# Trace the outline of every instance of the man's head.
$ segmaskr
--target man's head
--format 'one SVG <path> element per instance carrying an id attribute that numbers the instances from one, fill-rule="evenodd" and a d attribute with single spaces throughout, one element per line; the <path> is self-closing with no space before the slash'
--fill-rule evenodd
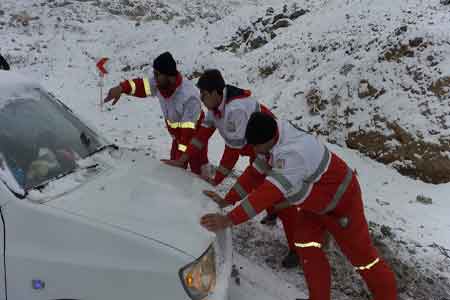
<path id="1" fill-rule="evenodd" d="M 245 137 L 248 144 L 252 145 L 254 149 L 257 154 L 267 154 L 272 149 L 276 142 L 277 130 L 277 123 L 273 117 L 267 114 L 260 112 L 254 112 L 250 117 L 246 128 Z"/>
<path id="2" fill-rule="evenodd" d="M 169 89 L 173 85 L 174 85 L 176 81 L 176 77 L 178 73 L 176 63 L 172 55 L 168 52 L 164 52 L 156 58 L 153 62 L 153 67 L 154 75 L 157 85 L 160 89 L 165 90 Z"/>
<path id="3" fill-rule="evenodd" d="M 225 87 L 225 82 L 219 70 L 215 69 L 211 69 L 205 71 L 201 76 L 198 81 L 197 86 L 200 91 L 201 100 L 205 106 L 209 109 L 213 109 L 220 105 L 223 97 L 223 91 Z"/>

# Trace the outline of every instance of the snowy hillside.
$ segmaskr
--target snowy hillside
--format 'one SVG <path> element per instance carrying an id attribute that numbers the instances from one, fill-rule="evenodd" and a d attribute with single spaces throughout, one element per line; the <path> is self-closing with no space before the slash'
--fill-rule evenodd
<path id="1" fill-rule="evenodd" d="M 426 1 L 283 1 L 176 1 L 124 0 L 98 1 L 3 1 L 1 28 L 9 33 L 1 48 L 17 67 L 36 66 L 39 72 L 54 80 L 50 74 L 78 73 L 84 78 L 83 87 L 95 89 L 94 59 L 103 55 L 112 58 L 111 81 L 138 74 L 147 67 L 156 54 L 167 49 L 173 52 L 187 75 L 194 75 L 205 68 L 214 66 L 224 70 L 229 81 L 249 87 L 281 116 L 292 120 L 301 127 L 325 135 L 330 142 L 355 148 L 371 157 L 396 168 L 403 174 L 432 183 L 450 182 L 450 109 L 448 104 L 450 77 L 448 17 L 450 6 L 442 4 L 438 0 Z"/>
<path id="2" fill-rule="evenodd" d="M 114 108 L 106 104 L 101 110 L 96 62 L 99 57 L 110 57 L 109 70 L 102 93 L 123 79 L 140 76 L 150 69 L 153 58 L 163 51 L 170 50 L 179 63 L 179 70 L 191 79 L 207 68 L 222 69 L 228 82 L 249 89 L 280 117 L 317 134 L 357 170 L 363 188 L 367 214 L 376 242 L 397 273 L 402 299 L 450 299 L 450 84 L 450 4 L 444 0 L 377 0 L 281 0 L 188 1 L 182 0 L 1 0 L 0 5 L 0 53 L 6 57 L 12 67 L 40 81 L 48 89 L 112 141 L 122 146 L 145 151 L 153 158 L 166 158 L 170 144 L 158 104 L 153 98 L 137 100 L 125 96 Z M 245 267 L 241 272 L 245 276 L 258 276 L 247 259 L 281 280 L 274 295 L 281 299 L 306 294 L 302 274 L 297 270 L 280 270 L 279 263 L 286 250 L 286 244 L 279 226 L 272 229 L 253 222 L 234 230 L 236 252 Z M 336 299 L 366 299 L 362 283 L 332 244 L 328 250 L 334 265 L 333 292 Z M 217 163 L 224 144 L 215 135 L 211 148 L 211 160 Z M 297 292 L 283 294 L 282 284 L 288 284 Z M 225 192 L 233 181 L 228 179 L 219 189 Z"/>

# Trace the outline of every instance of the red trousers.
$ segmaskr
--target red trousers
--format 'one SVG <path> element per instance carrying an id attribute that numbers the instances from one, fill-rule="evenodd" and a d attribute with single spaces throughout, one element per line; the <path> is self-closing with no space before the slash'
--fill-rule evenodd
<path id="1" fill-rule="evenodd" d="M 208 163 L 208 158 L 207 153 L 208 149 L 208 145 L 205 145 L 202 149 L 198 154 L 194 156 L 189 158 L 188 162 L 185 167 L 186 169 L 189 164 L 189 166 L 192 172 L 196 174 L 201 175 L 201 168 L 203 165 Z M 173 139 L 170 156 L 171 161 L 172 160 L 176 160 L 182 156 L 183 152 L 178 149 L 179 143 L 174 139 Z"/>
<path id="2" fill-rule="evenodd" d="M 286 237 L 288 244 L 290 250 L 295 251 L 294 244 L 294 233 L 296 230 L 297 209 L 294 207 L 290 207 L 277 212 L 272 208 L 267 209 L 267 214 L 272 214 L 276 213 L 281 220 Z M 240 153 L 241 156 L 249 156 L 249 164 L 252 164 L 256 158 L 256 155 L 254 151 L 252 146 L 248 145 L 242 149 Z"/>
<path id="3" fill-rule="evenodd" d="M 298 210 L 296 229 L 293 235 L 295 249 L 302 264 L 309 291 L 309 300 L 330 300 L 331 279 L 329 262 L 321 247 L 323 245 L 326 232 L 331 234 L 344 254 L 363 278 L 372 294 L 374 300 L 397 300 L 397 290 L 395 276 L 391 269 L 378 254 L 371 240 L 361 197 L 361 191 L 356 177 L 354 176 L 351 183 L 336 209 L 325 215 L 320 215 L 303 210 Z"/>
<path id="4" fill-rule="evenodd" d="M 290 207 L 275 213 L 277 214 L 277 215 L 280 219 L 281 220 L 286 237 L 288 244 L 290 250 L 295 251 L 296 251 L 296 249 L 294 245 L 296 235 L 298 219 L 298 212 L 296 207 Z M 272 209 L 267 209 L 268 213 L 274 213 Z"/>

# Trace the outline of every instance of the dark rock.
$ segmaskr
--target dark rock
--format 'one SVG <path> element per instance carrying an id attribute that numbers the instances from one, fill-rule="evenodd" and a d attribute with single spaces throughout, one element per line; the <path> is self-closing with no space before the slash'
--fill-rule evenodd
<path id="1" fill-rule="evenodd" d="M 405 56 L 408 57 L 414 57 L 414 51 L 410 50 L 408 51 L 406 51 Z"/>
<path id="2" fill-rule="evenodd" d="M 321 94 L 319 90 L 315 88 L 313 88 L 307 92 L 305 96 L 306 101 L 310 110 L 310 114 L 313 115 L 319 115 L 321 110 L 322 111 L 326 109 L 327 100 L 322 98 Z"/>
<path id="3" fill-rule="evenodd" d="M 352 64 L 347 64 L 345 65 L 341 68 L 339 72 L 340 74 L 345 76 L 349 73 L 351 72 L 351 71 L 354 67 L 354 65 Z"/>
<path id="4" fill-rule="evenodd" d="M 432 83 L 429 89 L 434 95 L 440 98 L 444 98 L 448 96 L 449 95 L 450 83 L 450 76 L 446 77 L 443 77 Z"/>
<path id="5" fill-rule="evenodd" d="M 268 41 L 264 38 L 260 36 L 252 40 L 251 40 L 249 44 L 251 49 L 256 49 L 261 47 L 268 43 Z"/>
<path id="6" fill-rule="evenodd" d="M 416 47 L 420 46 L 423 42 L 423 38 L 419 37 L 412 40 L 409 40 L 409 43 L 410 47 Z"/>
<path id="7" fill-rule="evenodd" d="M 443 5 L 450 5 L 450 0 L 442 0 L 439 2 Z"/>
<path id="8" fill-rule="evenodd" d="M 376 95 L 378 91 L 378 90 L 373 87 L 367 80 L 361 80 L 360 83 L 358 90 L 358 95 L 360 99 Z"/>
<path id="9" fill-rule="evenodd" d="M 273 7 L 269 7 L 266 11 L 266 15 L 272 15 L 275 11 Z"/>
<path id="10" fill-rule="evenodd" d="M 271 18 L 265 18 L 267 19 L 263 19 L 261 23 L 265 26 L 266 26 L 271 22 Z"/>
<path id="11" fill-rule="evenodd" d="M 273 63 L 273 64 L 269 66 L 261 67 L 259 69 L 259 74 L 262 78 L 266 78 L 272 74 L 278 69 L 279 65 L 275 63 Z"/>
<path id="12" fill-rule="evenodd" d="M 299 9 L 301 10 L 296 11 L 289 16 L 289 19 L 294 20 L 300 17 L 301 16 L 302 16 L 309 12 L 309 11 L 303 9 Z"/>
<path id="13" fill-rule="evenodd" d="M 383 235 L 383 236 L 388 237 L 390 238 L 393 235 L 390 227 L 385 225 L 382 225 L 380 229 L 380 230 Z"/>
<path id="14" fill-rule="evenodd" d="M 399 47 L 394 47 L 390 49 L 385 52 L 382 58 L 382 60 L 391 61 L 395 61 L 400 62 L 401 58 L 404 57 L 413 57 L 415 52 L 411 50 L 408 45 L 402 45 Z"/>
<path id="15" fill-rule="evenodd" d="M 421 195 L 419 195 L 416 197 L 416 201 L 422 203 L 422 204 L 431 205 L 432 203 L 432 198 Z"/>
<path id="16" fill-rule="evenodd" d="M 391 134 L 385 134 L 372 130 L 365 131 L 360 129 L 360 130 L 349 133 L 346 139 L 346 143 L 349 148 L 358 150 L 362 153 L 382 163 L 393 166 L 397 171 L 403 175 L 429 183 L 437 184 L 450 182 L 450 160 L 445 154 L 450 147 L 450 141 L 443 139 L 438 143 L 428 143 L 414 137 L 404 129 L 394 122 L 386 121 L 384 122 L 393 133 Z M 399 146 L 393 147 L 390 146 L 393 142 Z M 404 161 L 411 161 L 406 165 Z"/>
<path id="17" fill-rule="evenodd" d="M 318 52 L 323 52 L 328 49 L 328 46 L 319 45 L 318 48 Z"/>
<path id="18" fill-rule="evenodd" d="M 227 45 L 223 45 L 215 47 L 216 50 L 223 51 L 227 51 L 236 52 L 240 47 L 240 45 L 239 44 L 235 42 L 231 42 L 231 43 Z"/>
<path id="19" fill-rule="evenodd" d="M 130 71 L 131 70 L 131 66 L 129 65 L 125 66 L 124 69 L 123 67 L 121 71 L 126 72 Z"/>
<path id="20" fill-rule="evenodd" d="M 402 26 L 396 29 L 395 31 L 395 35 L 398 36 L 402 34 L 403 33 L 407 32 L 407 25 L 403 25 L 405 26 Z"/>
<path id="21" fill-rule="evenodd" d="M 276 30 L 276 29 L 289 27 L 291 25 L 291 21 L 288 19 L 281 19 L 279 20 L 273 25 L 272 30 Z"/>
<path id="22" fill-rule="evenodd" d="M 248 29 L 246 30 L 244 30 L 241 35 L 243 41 L 247 41 L 249 38 L 254 32 L 252 30 Z"/>
<path id="23" fill-rule="evenodd" d="M 273 18 L 272 24 L 274 24 L 278 21 L 282 19 L 287 19 L 288 17 L 284 14 L 277 14 L 277 15 L 273 17 Z"/>

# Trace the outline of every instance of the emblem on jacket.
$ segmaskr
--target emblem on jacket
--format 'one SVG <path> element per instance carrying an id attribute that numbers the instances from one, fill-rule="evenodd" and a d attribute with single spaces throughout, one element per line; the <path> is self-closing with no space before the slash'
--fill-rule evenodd
<path id="1" fill-rule="evenodd" d="M 228 132 L 236 132 L 237 128 L 236 129 L 236 124 L 232 121 L 228 121 L 226 124 L 226 128 Z"/>
<path id="2" fill-rule="evenodd" d="M 285 168 L 285 160 L 283 159 L 277 159 L 275 162 L 275 168 L 277 168 L 281 169 Z"/>

